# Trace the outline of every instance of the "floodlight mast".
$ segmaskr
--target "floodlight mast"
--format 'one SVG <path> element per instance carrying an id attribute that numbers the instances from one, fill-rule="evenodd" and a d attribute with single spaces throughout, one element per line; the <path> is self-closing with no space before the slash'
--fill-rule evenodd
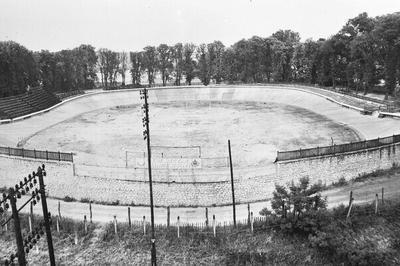
<path id="1" fill-rule="evenodd" d="M 152 184 L 151 161 L 151 156 L 150 139 L 149 118 L 148 97 L 148 91 L 145 87 L 141 92 L 140 90 L 141 99 L 144 99 L 144 104 L 142 108 L 143 111 L 145 116 L 142 121 L 143 123 L 143 127 L 146 129 L 143 131 L 144 139 L 148 141 L 147 142 L 148 167 L 149 180 L 150 196 L 151 220 L 151 246 L 152 244 L 151 251 L 151 265 L 157 266 L 156 259 L 156 250 L 155 241 L 154 218 L 154 214 L 153 193 Z"/>

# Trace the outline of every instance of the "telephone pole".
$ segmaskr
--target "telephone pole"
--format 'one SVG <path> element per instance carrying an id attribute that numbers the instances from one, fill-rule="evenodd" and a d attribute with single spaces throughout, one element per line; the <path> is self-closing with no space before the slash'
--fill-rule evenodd
<path id="1" fill-rule="evenodd" d="M 235 199 L 234 188 L 233 171 L 232 158 L 231 153 L 231 149 L 230 140 L 228 140 L 229 155 L 230 165 L 231 183 L 232 194 L 233 212 L 233 216 L 234 226 L 236 229 L 236 208 Z"/>
<path id="2" fill-rule="evenodd" d="M 144 99 L 144 104 L 142 107 L 145 116 L 142 120 L 145 130 L 143 132 L 144 140 L 147 140 L 147 145 L 148 165 L 149 183 L 150 193 L 150 197 L 151 219 L 151 246 L 152 244 L 151 251 L 151 266 L 157 266 L 156 259 L 156 250 L 155 239 L 154 220 L 154 216 L 153 193 L 152 184 L 151 161 L 151 154 L 150 139 L 149 118 L 148 95 L 148 91 L 146 88 L 140 91 L 141 99 Z"/>

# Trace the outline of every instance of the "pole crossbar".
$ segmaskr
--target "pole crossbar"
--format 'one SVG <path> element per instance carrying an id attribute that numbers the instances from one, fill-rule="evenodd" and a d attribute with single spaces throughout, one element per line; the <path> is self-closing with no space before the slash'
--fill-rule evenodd
<path id="1" fill-rule="evenodd" d="M 8 207 L 7 201 L 10 201 L 12 216 L 2 223 L 2 227 L 6 225 L 12 220 L 14 221 L 14 228 L 17 247 L 17 254 L 11 254 L 10 259 L 6 259 L 4 262 L 5 265 L 14 265 L 14 259 L 18 257 L 18 264 L 23 266 L 27 264 L 25 253 L 29 253 L 29 251 L 37 242 L 40 238 L 40 234 L 43 234 L 41 229 L 44 225 L 46 231 L 50 261 L 51 266 L 55 265 L 54 251 L 52 241 L 50 225 L 51 221 L 50 218 L 50 214 L 47 209 L 44 180 L 43 182 L 43 176 L 46 176 L 45 167 L 43 164 L 42 166 L 38 168 L 37 173 L 33 172 L 26 178 L 15 185 L 15 188 L 10 188 L 8 194 L 3 193 L 3 199 L 0 203 L 4 205 L 4 210 L 0 208 L 0 213 L 7 211 Z M 20 211 L 30 203 L 31 203 L 31 213 L 32 211 L 32 205 L 36 205 L 38 200 L 42 200 L 42 206 L 44 221 L 40 223 L 40 227 L 32 231 L 32 222 L 30 219 L 30 232 L 27 238 L 22 239 L 21 226 L 19 215 Z M 18 208 L 16 203 L 21 198 L 21 194 L 24 195 L 30 191 L 28 190 L 32 190 L 32 193 L 28 200 Z M 39 189 L 33 189 L 34 186 L 37 185 L 36 176 L 39 180 Z M 29 243 L 29 245 L 24 244 L 24 242 Z"/>

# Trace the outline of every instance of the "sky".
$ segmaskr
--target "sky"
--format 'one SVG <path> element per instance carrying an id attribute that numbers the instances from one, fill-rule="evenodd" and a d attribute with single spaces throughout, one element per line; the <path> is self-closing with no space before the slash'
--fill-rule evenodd
<path id="1" fill-rule="evenodd" d="M 327 38 L 340 30 L 347 20 L 365 11 L 372 17 L 400 11 L 400 0 L 254 0 L 0 0 L 0 41 L 13 40 L 35 51 L 44 49 L 54 51 L 73 48 L 83 44 L 90 44 L 98 48 L 107 48 L 117 51 L 138 51 L 148 45 L 157 45 L 161 43 L 172 45 L 178 42 L 208 43 L 218 39 L 228 46 L 241 39 L 255 36 L 267 37 L 280 29 L 289 29 L 299 32 L 302 40 L 323 38 Z"/>

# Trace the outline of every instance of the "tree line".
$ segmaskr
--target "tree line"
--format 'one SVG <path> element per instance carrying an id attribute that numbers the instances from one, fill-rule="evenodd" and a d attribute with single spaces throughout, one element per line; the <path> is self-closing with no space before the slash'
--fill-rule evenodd
<path id="1" fill-rule="evenodd" d="M 400 81 L 400 12 L 371 18 L 365 12 L 349 20 L 339 32 L 327 39 L 307 40 L 301 43 L 299 33 L 289 30 L 280 30 L 267 37 L 254 37 L 241 40 L 228 47 L 218 40 L 207 44 L 178 43 L 174 45 L 161 44 L 157 46 L 146 46 L 142 51 L 128 52 L 117 52 L 103 48 L 97 50 L 91 45 L 82 45 L 74 49 L 55 52 L 45 51 L 33 52 L 14 42 L 0 42 L 0 80 L 1 96 L 12 95 L 25 91 L 26 87 L 42 85 L 46 90 L 63 92 L 80 89 L 93 89 L 97 81 L 106 88 L 117 86 L 117 79 L 120 77 L 124 86 L 126 81 L 126 72 L 130 73 L 131 82 L 135 86 L 140 86 L 144 83 L 151 85 L 155 84 L 156 77 L 160 78 L 163 86 L 169 84 L 180 85 L 185 83 L 189 86 L 196 77 L 205 85 L 214 83 L 235 83 L 294 82 L 317 84 L 323 86 L 344 87 L 367 93 L 383 81 L 387 95 L 396 95 L 395 87 Z"/>

